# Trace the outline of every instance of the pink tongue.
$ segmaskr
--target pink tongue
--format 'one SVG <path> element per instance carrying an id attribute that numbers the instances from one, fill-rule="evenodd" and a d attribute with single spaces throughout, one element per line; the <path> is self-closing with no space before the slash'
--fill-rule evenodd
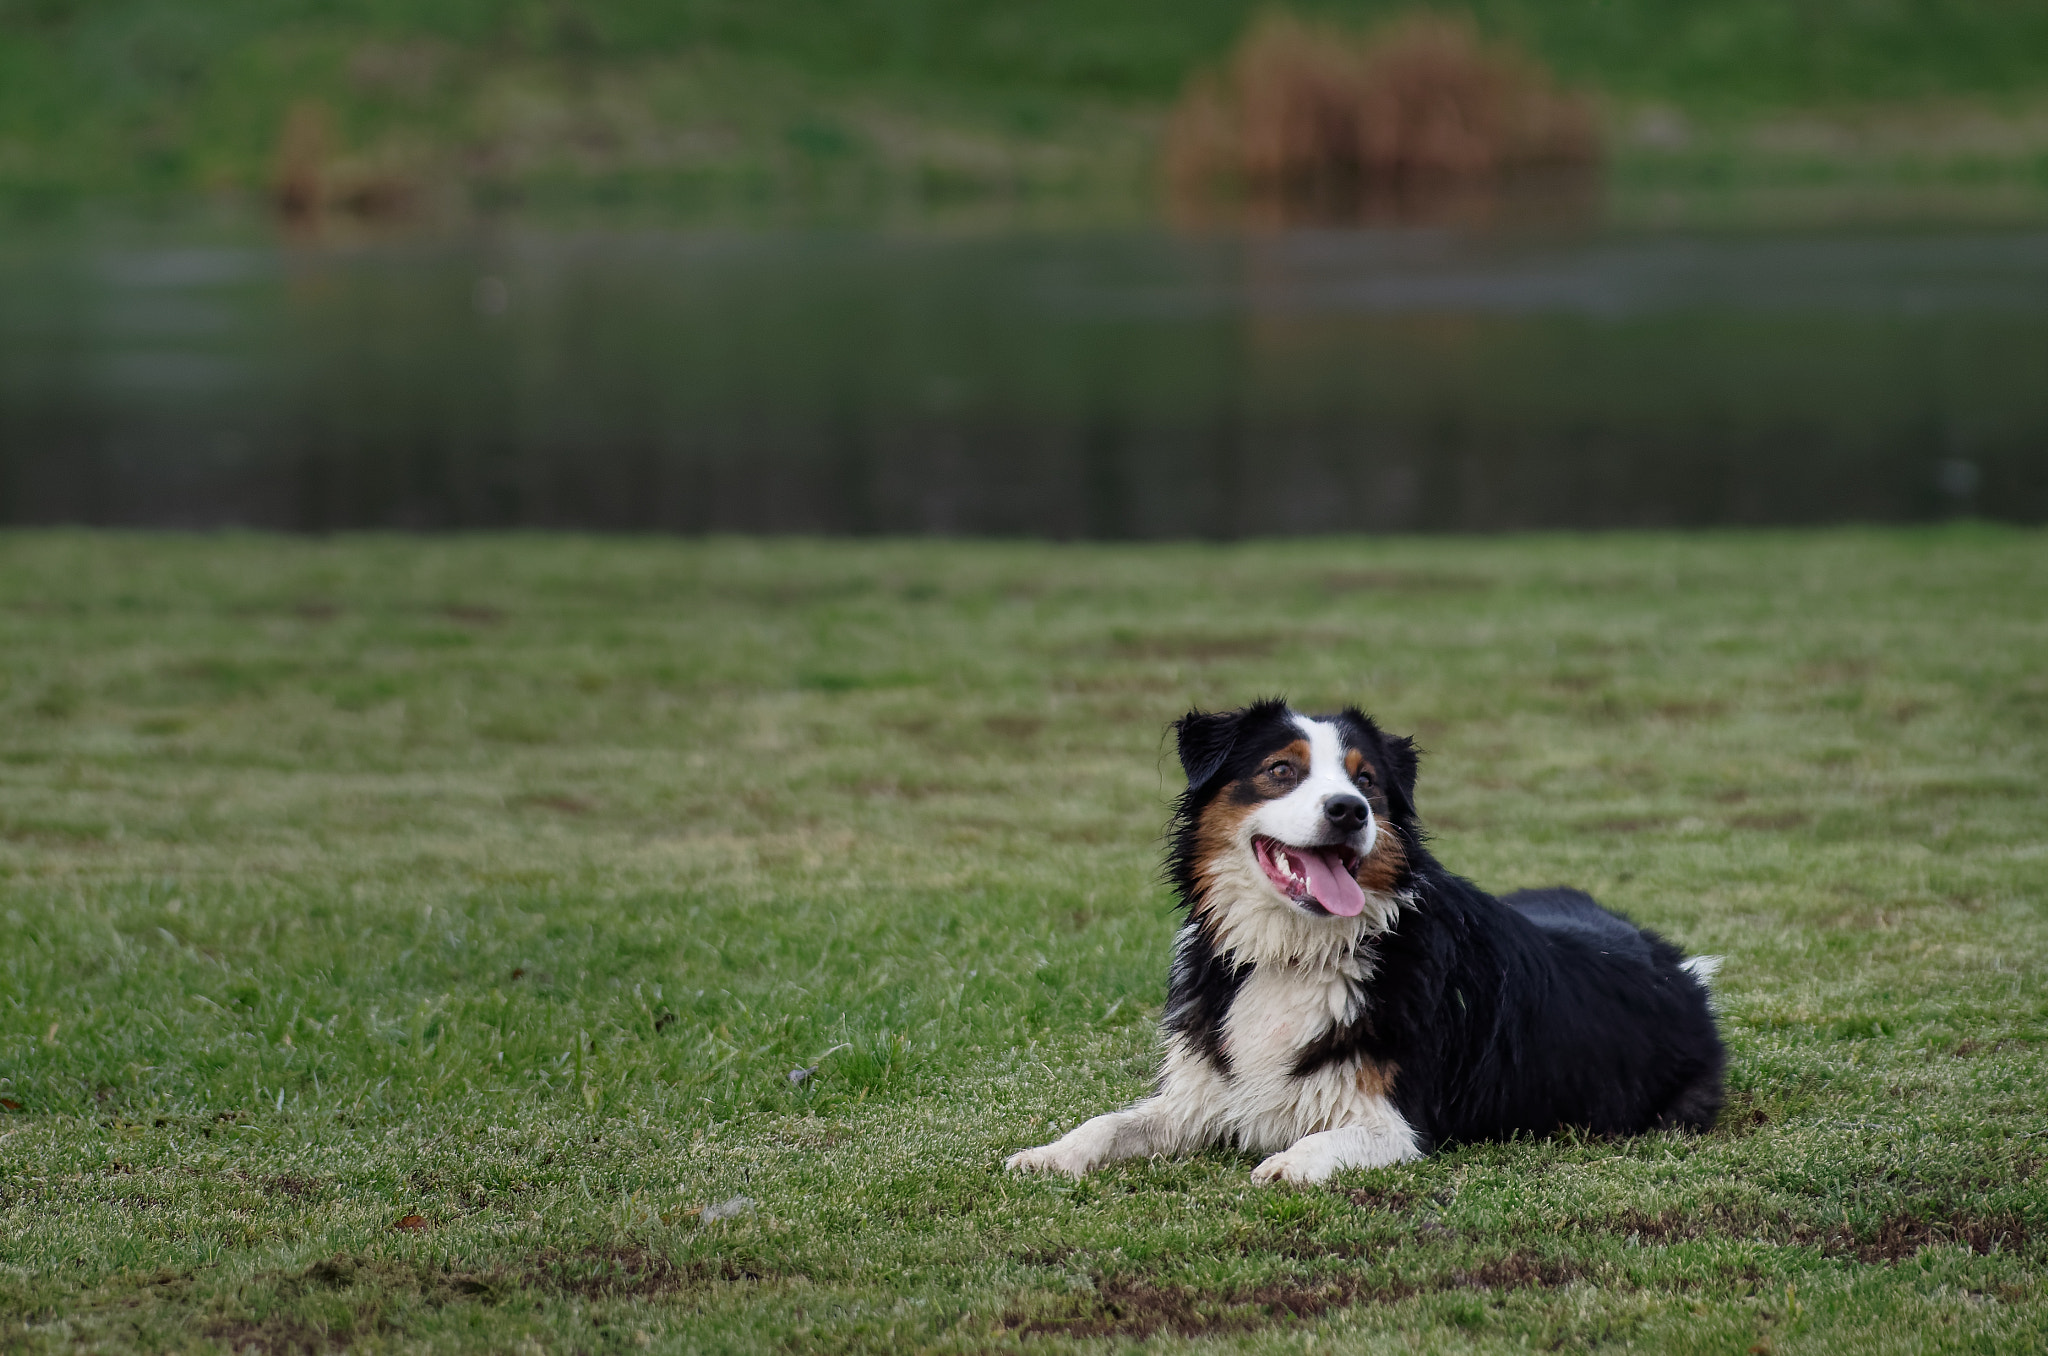
<path id="1" fill-rule="evenodd" d="M 1343 869 L 1341 855 L 1335 851 L 1322 852 L 1298 848 L 1289 850 L 1305 871 L 1311 892 L 1318 903 L 1332 914 L 1345 917 L 1358 916 L 1365 906 L 1364 892 L 1354 878 Z"/>

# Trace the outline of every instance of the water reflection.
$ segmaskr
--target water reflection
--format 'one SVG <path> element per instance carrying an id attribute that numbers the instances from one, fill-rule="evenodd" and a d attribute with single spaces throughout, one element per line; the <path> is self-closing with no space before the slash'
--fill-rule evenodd
<path id="1" fill-rule="evenodd" d="M 927 532 L 1139 537 L 1338 531 L 1924 520 L 1964 512 L 2035 523 L 2048 512 L 2048 232 L 1657 234 L 1401 227 L 1254 234 L 928 236 L 531 233 L 344 250 L 239 242 L 20 243 L 0 254 L 0 516 L 5 522 L 340 527 L 548 526 L 693 531 Z"/>

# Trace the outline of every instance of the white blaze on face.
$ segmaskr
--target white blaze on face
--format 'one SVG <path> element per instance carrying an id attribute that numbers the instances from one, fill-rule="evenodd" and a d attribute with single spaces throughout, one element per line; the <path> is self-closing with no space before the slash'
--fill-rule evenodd
<path id="1" fill-rule="evenodd" d="M 1345 767 L 1346 750 L 1335 725 L 1294 715 L 1293 719 L 1309 748 L 1309 766 L 1299 785 L 1282 797 L 1266 802 L 1246 818 L 1241 842 L 1276 895 L 1291 904 L 1338 917 L 1356 917 L 1366 908 L 1366 897 L 1356 879 L 1356 869 L 1377 839 L 1377 822 Z M 1334 829 L 1325 810 L 1334 798 L 1365 805 L 1364 823 L 1346 833 Z"/>
<path id="2" fill-rule="evenodd" d="M 1294 714 L 1293 720 L 1310 744 L 1311 760 L 1308 776 L 1290 793 L 1265 804 L 1250 818 L 1252 832 L 1295 847 L 1329 842 L 1324 806 L 1331 796 L 1358 796 L 1362 794 L 1345 769 L 1345 745 L 1336 725 Z M 1367 821 L 1361 836 L 1351 841 L 1360 856 L 1369 855 L 1377 839 L 1377 820 L 1368 807 Z"/>

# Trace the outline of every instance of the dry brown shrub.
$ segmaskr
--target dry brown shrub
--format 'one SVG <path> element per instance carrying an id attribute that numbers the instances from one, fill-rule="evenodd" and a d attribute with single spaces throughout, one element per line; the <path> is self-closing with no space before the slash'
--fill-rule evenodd
<path id="1" fill-rule="evenodd" d="M 1262 197 L 1390 188 L 1420 183 L 1459 184 L 1494 180 L 1516 170 L 1546 166 L 1585 166 L 1598 160 L 1599 142 L 1592 110 L 1583 97 L 1561 91 L 1535 61 L 1501 47 L 1482 45 L 1468 25 L 1441 17 L 1417 16 L 1364 36 L 1276 13 L 1253 24 L 1221 72 L 1205 72 L 1193 78 L 1169 121 L 1166 174 L 1178 195 L 1235 190 Z"/>
<path id="2" fill-rule="evenodd" d="M 325 180 L 331 140 L 330 119 L 324 104 L 307 99 L 294 105 L 289 111 L 279 136 L 273 165 L 272 192 L 278 211 L 288 219 L 303 220 L 319 215 L 326 190 Z"/>
<path id="3" fill-rule="evenodd" d="M 270 189 L 274 209 L 290 226 L 312 229 L 326 213 L 338 211 L 367 221 L 401 216 L 414 205 L 420 188 L 415 175 L 386 158 L 338 155 L 331 117 L 327 107 L 317 100 L 302 100 L 291 107 L 280 130 L 273 158 Z"/>

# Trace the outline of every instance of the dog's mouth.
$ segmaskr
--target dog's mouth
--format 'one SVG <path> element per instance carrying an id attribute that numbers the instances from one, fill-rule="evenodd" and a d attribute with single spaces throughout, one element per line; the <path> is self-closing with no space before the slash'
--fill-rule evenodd
<path id="1" fill-rule="evenodd" d="M 1362 858 L 1358 851 L 1348 846 L 1295 847 L 1264 836 L 1253 837 L 1252 848 L 1263 871 L 1278 890 L 1293 901 L 1343 918 L 1361 915 L 1365 905 L 1365 894 L 1353 875 Z"/>

